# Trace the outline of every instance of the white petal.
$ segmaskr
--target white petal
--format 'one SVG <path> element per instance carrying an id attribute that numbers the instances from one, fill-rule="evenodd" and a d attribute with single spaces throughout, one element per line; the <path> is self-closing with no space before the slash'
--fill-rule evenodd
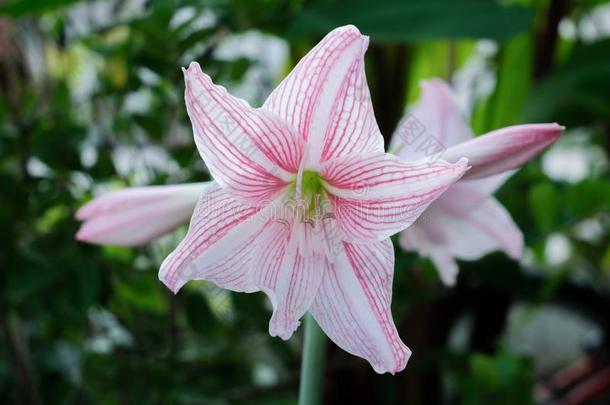
<path id="1" fill-rule="evenodd" d="M 160 280 L 176 293 L 187 281 L 196 279 L 209 280 L 222 287 L 235 291 L 257 291 L 252 283 L 250 274 L 254 244 L 268 222 L 265 212 L 269 207 L 262 208 L 251 204 L 245 200 L 237 199 L 215 184 L 208 188 L 199 200 L 193 214 L 187 235 L 175 250 L 164 260 L 159 273 Z"/>
<path id="2" fill-rule="evenodd" d="M 199 197 L 209 183 L 196 183 L 181 185 L 138 187 L 129 188 L 108 193 L 96 198 L 77 211 L 76 218 L 85 221 L 76 236 L 78 240 L 99 244 L 129 246 L 145 244 L 158 237 L 171 231 L 188 220 Z"/>
<path id="3" fill-rule="evenodd" d="M 392 280 L 394 260 L 393 247 L 389 240 L 364 245 L 344 244 L 344 250 L 335 262 L 331 270 L 326 272 L 317 296 L 311 308 L 311 313 L 317 322 L 330 339 L 345 351 L 365 359 L 370 362 L 376 372 L 381 373 L 389 372 L 394 373 L 404 369 L 411 354 L 398 335 L 391 313 Z"/>
<path id="4" fill-rule="evenodd" d="M 459 268 L 456 262 L 448 251 L 444 249 L 440 248 L 441 249 L 433 249 L 430 253 L 430 258 L 436 267 L 442 281 L 445 285 L 450 286 L 455 286 L 457 277 L 459 270 Z"/>
<path id="5" fill-rule="evenodd" d="M 346 26 L 335 29 L 330 33 L 299 62 L 295 68 L 269 97 L 263 107 L 292 123 L 301 135 L 308 140 L 309 148 L 308 163 L 315 166 L 318 162 L 352 153 L 383 152 L 383 139 L 376 123 L 364 70 L 364 53 L 368 45 L 368 38 L 360 34 L 355 26 Z"/>
<path id="6" fill-rule="evenodd" d="M 439 79 L 421 81 L 421 95 L 420 100 L 412 110 L 403 117 L 392 137 L 390 150 L 402 159 L 407 161 L 434 160 L 444 151 L 451 146 L 464 142 L 472 138 L 473 134 L 463 112 L 457 102 L 450 85 Z"/>
<path id="7" fill-rule="evenodd" d="M 215 180 L 222 186 L 231 190 L 234 194 L 254 200 L 272 200 L 294 176 L 298 169 L 303 153 L 303 140 L 288 124 L 264 110 L 252 108 L 243 100 L 230 96 L 223 87 L 214 85 L 209 77 L 203 73 L 197 63 L 192 63 L 185 73 L 186 86 L 185 99 L 197 146 L 200 153 Z"/>
<path id="8" fill-rule="evenodd" d="M 475 260 L 487 254 L 497 250 L 503 251 L 512 258 L 517 259 L 521 256 L 523 249 L 523 235 L 504 207 L 494 198 L 487 195 L 487 190 L 481 190 L 477 193 L 472 184 L 466 189 L 460 182 L 451 188 L 429 207 L 426 211 L 412 226 L 401 233 L 399 242 L 402 248 L 409 251 L 416 251 L 431 258 L 441 273 L 442 279 L 448 284 L 453 281 L 457 266 L 449 259 Z"/>
<path id="9" fill-rule="evenodd" d="M 541 152 L 545 148 L 557 140 L 564 128 L 556 124 L 528 124 L 508 127 L 497 130 L 480 136 L 467 142 L 456 145 L 446 150 L 440 157 L 448 161 L 455 161 L 463 157 L 468 158 L 472 168 L 465 176 L 465 178 L 482 178 L 518 168 Z"/>
<path id="10" fill-rule="evenodd" d="M 256 286 L 268 295 L 273 305 L 273 313 L 269 327 L 270 336 L 279 336 L 285 340 L 289 339 L 300 324 L 299 320 L 311 306 L 323 277 L 329 266 L 325 256 L 319 253 L 305 254 L 297 248 L 298 241 L 292 239 L 306 237 L 303 233 L 309 231 L 308 225 L 301 224 L 294 227 L 276 222 L 272 222 L 262 234 L 257 243 L 254 266 L 255 270 L 254 279 Z"/>
<path id="11" fill-rule="evenodd" d="M 465 160 L 452 164 L 442 161 L 416 164 L 402 162 L 393 155 L 379 154 L 366 157 L 358 156 L 333 160 L 323 166 L 321 173 L 335 210 L 335 216 L 339 227 L 351 241 L 375 241 L 382 240 L 412 224 L 428 205 L 444 192 L 449 186 L 459 179 L 468 168 Z"/>

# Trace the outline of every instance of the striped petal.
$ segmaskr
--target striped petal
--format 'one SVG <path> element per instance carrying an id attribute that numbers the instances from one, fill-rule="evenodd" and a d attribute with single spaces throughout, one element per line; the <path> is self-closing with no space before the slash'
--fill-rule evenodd
<path id="1" fill-rule="evenodd" d="M 565 128 L 557 124 L 528 124 L 506 127 L 486 134 L 447 149 L 441 156 L 448 161 L 455 161 L 460 158 L 464 157 L 468 158 L 472 168 L 465 176 L 465 178 L 481 178 L 517 168 L 535 156 L 548 146 L 557 140 Z"/>
<path id="2" fill-rule="evenodd" d="M 465 180 L 462 178 L 432 204 L 430 209 L 441 209 L 455 216 L 467 216 L 495 193 L 515 171 L 511 171 L 479 179 Z"/>
<path id="3" fill-rule="evenodd" d="M 174 251 L 164 260 L 159 273 L 159 279 L 175 293 L 188 281 L 196 279 L 212 281 L 221 287 L 235 291 L 245 291 L 249 292 L 257 290 L 251 282 L 250 275 L 253 245 L 268 222 L 264 213 L 265 208 L 250 204 L 245 200 L 237 198 L 216 184 L 212 184 L 200 198 L 193 214 L 187 235 Z"/>
<path id="4" fill-rule="evenodd" d="M 350 241 L 377 241 L 382 240 L 412 224 L 423 211 L 452 184 L 459 179 L 468 168 L 466 160 L 461 160 L 455 164 L 439 161 L 428 163 L 411 164 L 403 162 L 392 155 L 379 154 L 367 157 L 352 157 L 333 160 L 324 165 L 321 172 L 334 207 L 337 224 Z"/>
<path id="5" fill-rule="evenodd" d="M 452 222 L 446 224 L 448 245 L 449 250 L 458 258 L 466 260 L 475 260 L 493 251 L 500 250 L 506 252 L 508 256 L 517 259 L 521 256 L 523 249 L 523 237 L 521 232 L 506 209 L 494 198 L 488 198 L 466 217 L 452 217 Z"/>
<path id="6" fill-rule="evenodd" d="M 345 351 L 365 359 L 370 362 L 376 372 L 381 373 L 389 372 L 394 373 L 404 369 L 411 353 L 399 337 L 391 315 L 392 278 L 393 274 L 394 256 L 392 242 L 388 239 L 380 242 L 359 245 L 344 243 L 343 250 L 336 260 L 331 270 L 326 272 L 310 311 L 317 322 L 330 339 Z"/>
<path id="7" fill-rule="evenodd" d="M 363 36 L 355 26 L 345 26 L 335 29 L 330 33 L 299 62 L 295 68 L 268 98 L 263 107 L 290 122 L 307 141 L 310 149 L 308 159 L 310 164 L 315 166 L 318 162 L 353 153 L 383 152 L 383 140 L 376 123 L 364 70 L 364 53 L 368 45 L 368 37 Z"/>
<path id="8" fill-rule="evenodd" d="M 427 160 L 438 157 L 443 151 L 451 146 L 467 141 L 473 137 L 470 127 L 449 85 L 440 79 L 421 81 L 421 97 L 417 105 L 400 121 L 394 134 L 390 146 L 390 150 L 404 160 L 409 161 Z"/>
<path id="9" fill-rule="evenodd" d="M 523 235 L 504 207 L 494 198 L 488 196 L 486 188 L 477 193 L 475 186 L 476 180 L 457 183 L 453 186 L 427 209 L 425 213 L 412 226 L 401 233 L 399 241 L 401 248 L 408 251 L 416 251 L 425 256 L 429 256 L 437 267 L 444 282 L 449 285 L 454 284 L 457 273 L 457 266 L 451 258 L 466 260 L 476 260 L 489 253 L 499 250 L 503 251 L 509 256 L 517 260 L 523 252 Z"/>
<path id="10" fill-rule="evenodd" d="M 312 232 L 310 227 L 302 225 L 294 228 L 277 222 L 272 222 L 261 235 L 258 241 L 254 264 L 256 271 L 254 282 L 258 288 L 266 293 L 270 299 L 273 307 L 273 313 L 269 326 L 269 332 L 271 336 L 279 336 L 285 340 L 289 339 L 300 324 L 299 320 L 310 307 L 315 297 L 324 274 L 330 266 L 324 255 L 319 253 L 303 254 L 298 249 L 296 240 L 304 240 L 316 235 L 304 235 Z"/>
<path id="11" fill-rule="evenodd" d="M 187 222 L 200 195 L 209 183 L 195 183 L 182 185 L 138 187 L 124 189 L 108 193 L 94 199 L 79 209 L 76 218 L 84 222 L 76 236 L 78 240 L 99 244 L 127 246 L 143 245 Z"/>
<path id="12" fill-rule="evenodd" d="M 220 185 L 231 190 L 234 194 L 255 200 L 271 200 L 294 176 L 299 166 L 303 151 L 303 141 L 290 125 L 264 110 L 252 108 L 243 100 L 230 96 L 223 87 L 214 85 L 209 77 L 203 73 L 197 63 L 191 63 L 189 69 L 184 71 L 186 84 L 185 98 L 188 113 L 192 123 L 196 145 L 211 174 Z"/>
<path id="13" fill-rule="evenodd" d="M 455 225 L 455 217 L 448 217 L 443 214 L 442 210 L 434 209 L 435 203 L 411 226 L 400 233 L 399 240 L 399 245 L 403 250 L 416 252 L 422 256 L 430 258 L 436 268 L 443 283 L 448 286 L 453 286 L 456 282 L 459 268 L 454 257 L 455 255 L 454 250 L 450 248 L 446 228 Z"/>

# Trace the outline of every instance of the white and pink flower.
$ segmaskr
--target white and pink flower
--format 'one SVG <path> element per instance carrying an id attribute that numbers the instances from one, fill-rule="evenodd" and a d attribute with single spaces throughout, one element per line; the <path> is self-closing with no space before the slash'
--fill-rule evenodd
<path id="1" fill-rule="evenodd" d="M 455 284 L 459 266 L 454 259 L 475 260 L 492 251 L 501 250 L 517 260 L 523 253 L 523 235 L 504 207 L 493 197 L 493 193 L 506 181 L 513 171 L 535 156 L 561 136 L 564 127 L 556 124 L 532 124 L 512 126 L 493 131 L 475 138 L 449 86 L 441 80 L 435 79 L 422 82 L 422 98 L 412 111 L 403 118 L 393 136 L 390 149 L 405 161 L 424 162 L 438 157 L 450 162 L 467 157 L 471 168 L 463 177 L 429 207 L 415 223 L 400 234 L 399 243 L 402 248 L 429 257 L 437 268 L 444 283 L 450 285 Z"/>
<path id="2" fill-rule="evenodd" d="M 308 310 L 326 334 L 344 350 L 368 360 L 377 372 L 397 372 L 405 367 L 411 352 L 399 338 L 390 310 L 394 261 L 394 251 L 389 236 L 412 224 L 428 205 L 464 174 L 468 167 L 465 158 L 451 164 L 441 160 L 413 164 L 384 153 L 383 140 L 375 120 L 364 70 L 364 55 L 369 41 L 353 25 L 335 29 L 306 55 L 260 108 L 254 108 L 215 85 L 195 62 L 185 72 L 187 109 L 192 122 L 197 147 L 215 181 L 204 189 L 194 210 L 186 237 L 161 266 L 159 279 L 175 292 L 191 279 L 207 280 L 233 291 L 247 292 L 264 291 L 274 306 L 269 328 L 270 335 L 288 339 L 299 325 L 299 320 Z M 112 243 L 114 234 L 107 231 L 104 237 L 92 237 L 90 221 L 96 220 L 95 209 L 85 207 L 80 217 L 87 220 L 78 237 L 95 242 Z M 116 206 L 117 216 L 131 216 Z M 145 209 L 145 199 L 132 205 Z M 157 206 L 159 215 L 167 215 L 163 208 Z M 122 235 L 116 235 L 118 241 L 127 242 Z M 167 220 L 165 229 L 176 222 Z M 148 237 L 157 236 L 158 232 L 149 232 Z M 142 236 L 131 241 L 149 239 Z"/>

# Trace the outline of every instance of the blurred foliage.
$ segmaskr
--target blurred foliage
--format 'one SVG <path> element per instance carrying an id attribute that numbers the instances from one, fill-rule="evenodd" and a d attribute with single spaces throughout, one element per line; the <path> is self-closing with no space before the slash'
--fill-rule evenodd
<path id="1" fill-rule="evenodd" d="M 550 304 L 574 308 L 603 329 L 607 349 L 610 260 L 610 180 L 606 163 L 610 149 L 610 45 L 606 11 L 598 28 L 595 15 L 609 6 L 601 1 L 418 1 L 182 0 L 123 1 L 13 0 L 0 4 L 0 256 L 0 394 L 9 403 L 80 403 L 295 404 L 300 345 L 299 334 L 287 342 L 267 336 L 270 306 L 262 294 L 231 294 L 208 283 L 191 283 L 175 297 L 157 281 L 158 265 L 177 243 L 185 229 L 140 249 L 90 246 L 73 241 L 78 225 L 73 216 L 79 206 L 104 190 L 132 185 L 181 183 L 209 178 L 195 149 L 183 103 L 182 67 L 194 59 L 216 80 L 257 106 L 293 65 L 328 29 L 351 22 L 372 38 L 366 65 L 381 127 L 392 128 L 399 116 L 388 114 L 395 99 L 407 104 L 418 98 L 418 81 L 435 75 L 452 81 L 464 99 L 476 133 L 523 122 L 557 121 L 570 127 L 560 144 L 522 169 L 497 193 L 523 231 L 528 249 L 524 261 L 517 263 L 497 252 L 476 262 L 463 262 L 457 288 L 442 287 L 430 261 L 397 250 L 393 308 L 400 334 L 415 353 L 406 371 L 395 376 L 377 376 L 366 363 L 331 346 L 326 397 L 328 403 L 434 403 L 460 400 L 466 403 L 526 403 L 534 401 L 533 386 L 541 378 L 535 354 L 523 354 L 505 342 L 510 332 L 507 311 L 518 302 L 540 311 Z M 465 318 L 473 320 L 463 344 L 451 343 Z M 241 45 L 255 39 L 254 52 L 243 51 Z M 559 4 L 562 29 L 551 11 Z"/>
<path id="2" fill-rule="evenodd" d="M 422 0 L 405 1 L 397 0 L 383 0 L 374 2 L 363 0 L 351 1 L 349 8 L 342 2 L 321 0 L 310 4 L 296 17 L 293 30 L 298 33 L 306 33 L 323 34 L 340 25 L 353 24 L 376 40 L 396 42 L 423 40 L 427 39 L 474 38 L 504 39 L 527 29 L 531 24 L 531 14 L 529 8 L 517 5 L 503 6 L 496 2 L 484 0 L 469 0 L 457 2 L 449 0 L 432 1 Z"/>

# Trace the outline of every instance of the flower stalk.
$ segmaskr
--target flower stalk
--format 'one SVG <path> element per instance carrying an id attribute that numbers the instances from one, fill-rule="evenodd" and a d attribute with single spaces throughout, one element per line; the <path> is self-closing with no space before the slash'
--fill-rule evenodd
<path id="1" fill-rule="evenodd" d="M 310 314 L 306 314 L 304 318 L 305 327 L 303 348 L 301 370 L 298 405 L 319 405 L 322 401 L 322 396 L 324 388 L 324 377 L 326 346 L 326 337 L 314 319 Z"/>

